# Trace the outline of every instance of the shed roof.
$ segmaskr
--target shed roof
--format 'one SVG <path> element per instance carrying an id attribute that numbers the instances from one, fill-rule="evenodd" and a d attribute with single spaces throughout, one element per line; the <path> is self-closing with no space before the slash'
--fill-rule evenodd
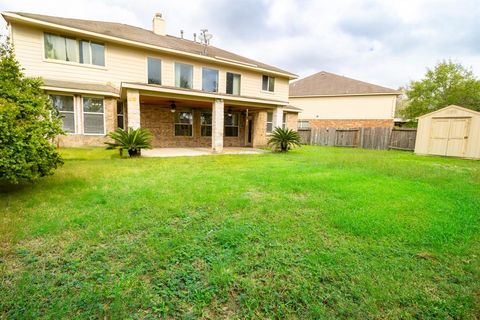
<path id="1" fill-rule="evenodd" d="M 460 111 L 472 114 L 478 116 L 480 116 L 480 112 L 470 109 L 466 108 L 456 105 L 451 105 L 446 107 L 445 107 L 426 114 L 425 114 L 418 117 L 416 118 L 419 119 L 435 115 L 439 114 L 446 111 L 455 109 Z"/>
<path id="2" fill-rule="evenodd" d="M 305 78 L 298 80 L 290 84 L 290 97 L 313 96 L 327 96 L 350 95 L 383 94 L 400 95 L 399 91 L 392 89 L 342 76 L 327 72 L 322 71 Z"/>

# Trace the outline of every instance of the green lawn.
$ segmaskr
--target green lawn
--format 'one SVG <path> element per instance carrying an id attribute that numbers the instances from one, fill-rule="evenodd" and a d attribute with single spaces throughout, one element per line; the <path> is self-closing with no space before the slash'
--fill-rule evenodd
<path id="1" fill-rule="evenodd" d="M 65 165 L 54 175 L 31 185 L 5 188 L 0 196 L 0 318 L 96 319 L 147 318 L 279 318 L 476 319 L 480 313 L 480 161 L 417 156 L 403 152 L 311 147 L 303 147 L 288 154 L 226 155 L 201 157 L 121 159 L 108 150 L 63 150 Z"/>

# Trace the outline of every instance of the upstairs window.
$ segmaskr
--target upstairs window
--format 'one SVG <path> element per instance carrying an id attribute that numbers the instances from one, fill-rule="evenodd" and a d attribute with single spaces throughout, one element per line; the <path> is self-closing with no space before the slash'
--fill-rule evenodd
<path id="1" fill-rule="evenodd" d="M 104 106 L 103 99 L 101 98 L 83 97 L 83 116 L 84 134 L 105 134 L 104 125 Z"/>
<path id="2" fill-rule="evenodd" d="M 62 121 L 62 129 L 66 132 L 71 133 L 75 133 L 75 125 L 74 104 L 74 100 L 73 96 L 55 95 L 50 95 L 50 98 L 54 107 L 59 113 L 59 115 Z"/>
<path id="3" fill-rule="evenodd" d="M 224 120 L 225 136 L 228 137 L 238 137 L 239 133 L 239 113 L 226 113 L 224 116 Z"/>
<path id="4" fill-rule="evenodd" d="M 264 75 L 262 77 L 262 90 L 272 92 L 274 92 L 275 79 L 276 78 Z"/>
<path id="5" fill-rule="evenodd" d="M 202 68 L 202 89 L 203 91 L 214 92 L 218 92 L 218 79 L 219 75 L 218 70 L 206 68 Z"/>
<path id="6" fill-rule="evenodd" d="M 192 136 L 193 134 L 193 116 L 192 112 L 182 111 L 175 113 L 175 136 Z"/>
<path id="7" fill-rule="evenodd" d="M 161 85 L 161 60 L 159 59 L 148 57 L 147 59 L 148 79 L 148 83 L 151 84 L 156 84 Z"/>
<path id="8" fill-rule="evenodd" d="M 102 44 L 84 40 L 79 41 L 80 47 L 80 63 L 85 64 L 89 64 L 101 66 L 105 66 L 105 52 L 104 45 Z"/>
<path id="9" fill-rule="evenodd" d="M 228 72 L 226 74 L 226 93 L 229 94 L 240 95 L 241 76 L 242 75 Z"/>
<path id="10" fill-rule="evenodd" d="M 175 86 L 179 88 L 183 88 L 192 89 L 193 87 L 193 66 L 188 64 L 179 63 L 175 63 Z"/>
<path id="11" fill-rule="evenodd" d="M 45 34 L 44 40 L 45 54 L 45 58 L 52 59 L 67 61 L 72 62 L 78 62 L 78 52 L 79 52 L 77 40 L 73 38 L 71 38 L 49 34 Z"/>
<path id="12" fill-rule="evenodd" d="M 210 112 L 202 112 L 200 116 L 201 132 L 201 136 L 205 136 L 207 137 L 212 136 L 212 113 Z"/>
<path id="13" fill-rule="evenodd" d="M 44 33 L 44 46 L 45 58 L 71 62 L 101 66 L 105 66 L 105 48 L 103 44 L 85 40 L 78 40 L 74 38 Z"/>
<path id="14" fill-rule="evenodd" d="M 273 112 L 267 112 L 266 130 L 267 133 L 272 133 L 273 129 Z"/>

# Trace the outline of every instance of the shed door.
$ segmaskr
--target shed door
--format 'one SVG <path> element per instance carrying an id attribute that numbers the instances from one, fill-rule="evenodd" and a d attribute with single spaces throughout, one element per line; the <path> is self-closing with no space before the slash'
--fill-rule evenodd
<path id="1" fill-rule="evenodd" d="M 429 154 L 452 156 L 463 156 L 465 152 L 465 147 L 468 140 L 469 118 L 433 118 L 432 122 L 429 147 Z"/>

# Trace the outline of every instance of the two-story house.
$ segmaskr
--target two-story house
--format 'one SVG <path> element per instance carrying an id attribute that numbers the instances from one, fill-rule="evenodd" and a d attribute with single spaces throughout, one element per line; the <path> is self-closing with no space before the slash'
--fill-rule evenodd
<path id="1" fill-rule="evenodd" d="M 58 143 L 64 146 L 103 145 L 107 133 L 118 128 L 148 128 L 154 136 L 153 147 L 211 147 L 220 153 L 224 147 L 264 146 L 272 129 L 281 126 L 296 129 L 298 109 L 289 106 L 289 80 L 296 79 L 296 75 L 272 66 L 202 43 L 165 34 L 165 22 L 160 13 L 154 16 L 152 31 L 119 23 L 83 20 L 15 12 L 3 12 L 2 16 L 7 21 L 16 56 L 27 76 L 43 77 L 44 87 L 62 117 L 63 127 L 68 134 L 60 137 Z"/>

